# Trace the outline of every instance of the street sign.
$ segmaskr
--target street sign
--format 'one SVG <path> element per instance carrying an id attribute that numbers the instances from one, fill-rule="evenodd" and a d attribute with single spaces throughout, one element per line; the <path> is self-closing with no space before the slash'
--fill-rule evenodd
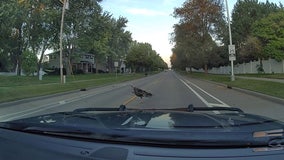
<path id="1" fill-rule="evenodd" d="M 114 67 L 118 68 L 117 67 L 119 66 L 118 62 L 114 62 Z"/>
<path id="2" fill-rule="evenodd" d="M 236 56 L 235 45 L 230 45 L 228 46 L 229 52 L 229 60 L 231 61 L 235 61 L 236 60 Z"/>

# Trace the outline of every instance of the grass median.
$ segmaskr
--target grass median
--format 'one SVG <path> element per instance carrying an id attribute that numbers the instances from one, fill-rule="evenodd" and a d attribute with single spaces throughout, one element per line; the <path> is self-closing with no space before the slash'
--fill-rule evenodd
<path id="1" fill-rule="evenodd" d="M 75 90 L 79 90 L 83 88 L 95 87 L 100 86 L 118 83 L 136 79 L 141 78 L 145 76 L 144 74 L 117 74 L 119 75 L 113 74 L 88 74 L 84 75 L 66 76 L 66 84 L 60 84 L 60 76 L 43 76 L 43 80 L 39 81 L 37 77 L 13 76 L 0 76 L 0 103 L 10 101 L 33 97 L 46 95 L 64 92 Z"/>
<path id="2" fill-rule="evenodd" d="M 256 80 L 244 79 L 236 78 L 236 80 L 235 81 L 231 81 L 229 75 L 217 75 L 213 74 L 197 73 L 189 73 L 183 72 L 182 74 L 193 78 L 197 78 L 216 82 L 224 84 L 228 86 L 240 88 L 253 91 L 280 98 L 284 98 L 284 83 L 273 82 L 267 81 Z M 278 75 L 277 74 L 273 75 L 254 75 L 256 76 L 251 75 L 247 75 L 247 76 L 252 77 L 259 77 L 266 78 L 277 77 L 281 79 L 283 76 L 283 74 Z M 240 75 L 243 76 L 245 75 Z"/>

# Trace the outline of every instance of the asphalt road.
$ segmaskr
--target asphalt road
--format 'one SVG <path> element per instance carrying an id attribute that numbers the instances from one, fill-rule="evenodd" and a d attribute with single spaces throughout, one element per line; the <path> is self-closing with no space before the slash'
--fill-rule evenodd
<path id="1" fill-rule="evenodd" d="M 123 104 L 130 108 L 140 108 L 138 109 L 151 108 L 161 109 L 168 108 L 175 108 L 186 107 L 191 104 L 197 107 L 212 107 L 216 106 L 221 107 L 238 107 L 246 112 L 265 116 L 284 121 L 284 105 L 255 96 L 234 90 L 220 85 L 199 80 L 186 78 L 179 75 L 172 71 L 167 71 L 140 79 L 123 83 L 80 91 L 71 92 L 67 94 L 61 94 L 28 100 L 21 101 L 0 105 L 0 121 L 4 121 L 43 114 L 51 113 L 61 111 L 70 111 L 74 109 L 88 107 L 118 107 Z M 147 98 L 139 98 L 134 95 L 131 85 L 145 90 L 152 93 L 154 96 Z"/>

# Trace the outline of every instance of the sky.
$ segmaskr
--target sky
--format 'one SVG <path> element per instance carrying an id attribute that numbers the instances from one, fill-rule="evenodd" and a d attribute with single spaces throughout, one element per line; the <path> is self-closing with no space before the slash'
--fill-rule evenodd
<path id="1" fill-rule="evenodd" d="M 173 31 L 174 24 L 178 23 L 178 19 L 175 19 L 172 15 L 175 8 L 181 7 L 186 0 L 102 0 L 101 4 L 104 10 L 109 12 L 116 18 L 120 17 L 124 17 L 128 19 L 126 30 L 131 31 L 133 40 L 140 42 L 146 42 L 151 44 L 153 49 L 164 59 L 164 61 L 170 65 L 170 57 L 172 54 L 171 50 L 174 46 L 170 42 L 170 35 Z M 228 0 L 228 5 L 230 12 L 233 8 L 237 0 Z M 278 3 L 281 0 L 270 0 L 270 2 Z M 267 0 L 259 0 L 259 2 L 264 2 Z"/>

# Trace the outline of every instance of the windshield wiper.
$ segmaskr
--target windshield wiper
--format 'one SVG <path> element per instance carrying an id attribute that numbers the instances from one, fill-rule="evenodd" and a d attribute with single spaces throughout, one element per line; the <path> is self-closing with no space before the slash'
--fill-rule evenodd
<path id="1" fill-rule="evenodd" d="M 94 134 L 90 131 L 83 130 L 70 128 L 64 127 L 59 127 L 61 128 L 57 127 L 28 127 L 24 129 L 22 129 L 22 131 L 32 133 L 40 133 L 45 134 L 62 135 L 89 135 Z"/>
<path id="2" fill-rule="evenodd" d="M 195 107 L 191 104 L 186 108 L 181 108 L 163 109 L 141 109 L 144 110 L 164 110 L 181 111 L 191 112 L 200 111 L 230 111 L 237 112 L 243 115 L 244 111 L 238 108 L 232 107 Z M 142 110 L 140 109 L 130 109 L 128 108 L 124 105 L 120 105 L 119 107 L 115 108 L 81 108 L 73 110 L 73 112 L 79 113 L 83 112 L 98 111 L 119 111 L 136 110 Z"/>
<path id="3" fill-rule="evenodd" d="M 238 108 L 232 107 L 195 107 L 191 104 L 190 104 L 187 109 L 188 109 L 188 112 L 201 111 L 234 111 L 242 114 L 243 112 L 244 114 L 244 111 Z"/>
<path id="4" fill-rule="evenodd" d="M 73 110 L 73 112 L 79 113 L 83 112 L 96 111 L 126 111 L 127 109 L 125 105 L 121 105 L 117 108 L 81 108 Z"/>

